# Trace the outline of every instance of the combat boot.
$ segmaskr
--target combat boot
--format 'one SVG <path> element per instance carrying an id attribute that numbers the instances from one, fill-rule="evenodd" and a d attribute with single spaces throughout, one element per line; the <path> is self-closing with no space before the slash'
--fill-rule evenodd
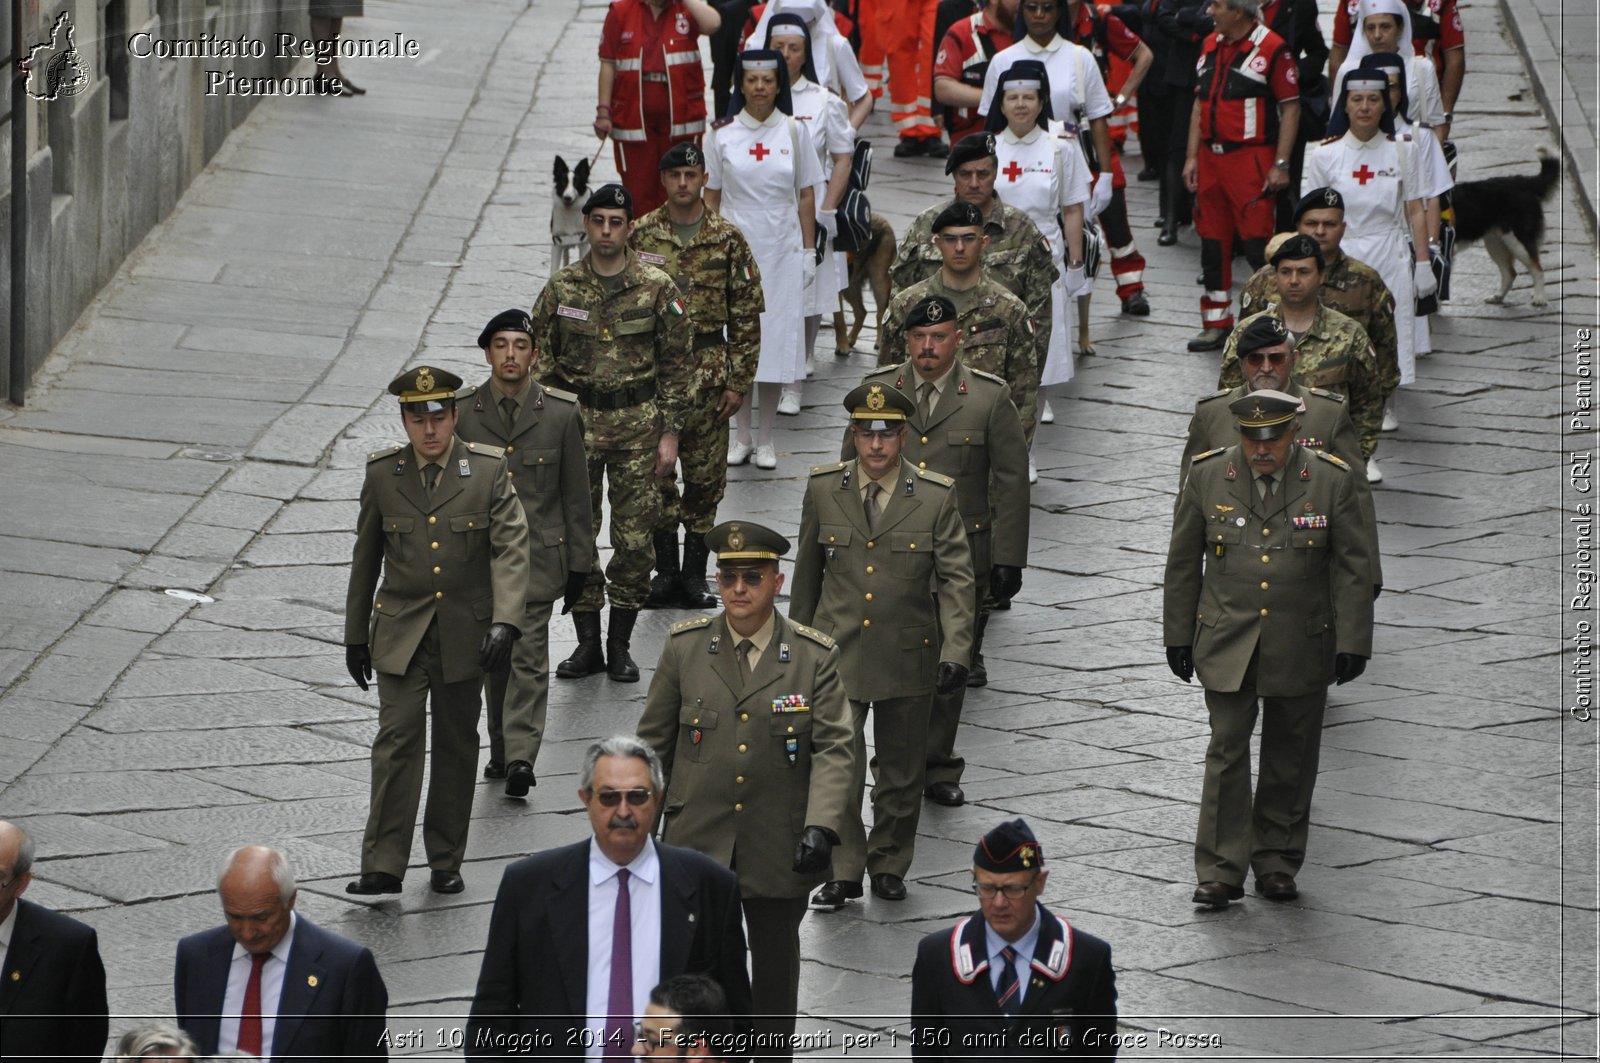
<path id="1" fill-rule="evenodd" d="M 705 575 L 709 552 L 702 535 L 686 528 L 681 574 L 679 578 L 677 600 L 684 608 L 701 609 L 716 607 L 720 602 L 719 596 L 708 591 Z"/>
<path id="2" fill-rule="evenodd" d="M 638 614 L 637 610 L 622 609 L 612 606 L 606 643 L 606 671 L 612 679 L 621 682 L 639 682 L 640 670 L 628 652 L 632 634 Z M 596 625 L 598 630 L 598 619 L 596 615 Z"/>
<path id="3" fill-rule="evenodd" d="M 670 530 L 655 531 L 652 536 L 655 553 L 655 574 L 651 580 L 649 594 L 643 606 L 648 609 L 671 608 L 679 605 L 679 588 L 680 574 L 677 539 L 674 531 Z"/>
<path id="4" fill-rule="evenodd" d="M 557 678 L 581 678 L 604 671 L 606 666 L 601 645 L 601 626 L 598 612 L 574 612 L 573 621 L 579 642 L 570 657 L 559 663 L 556 669 Z"/>

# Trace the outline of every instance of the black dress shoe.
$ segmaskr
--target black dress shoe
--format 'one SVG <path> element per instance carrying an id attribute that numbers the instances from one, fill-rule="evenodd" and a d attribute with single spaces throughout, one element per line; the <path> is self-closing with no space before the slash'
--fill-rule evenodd
<path id="1" fill-rule="evenodd" d="M 464 890 L 464 881 L 462 877 L 457 871 L 441 870 L 433 870 L 431 874 L 431 887 L 434 892 L 442 894 L 458 894 Z"/>
<path id="2" fill-rule="evenodd" d="M 986 666 L 983 660 L 979 659 L 974 661 L 968 675 L 967 684 L 968 688 L 979 688 L 987 686 L 988 681 Z"/>
<path id="3" fill-rule="evenodd" d="M 1153 181 L 1159 179 L 1160 172 L 1155 166 L 1145 165 L 1136 175 L 1136 180 L 1143 182 Z"/>
<path id="4" fill-rule="evenodd" d="M 1167 228 L 1167 218 L 1164 216 L 1158 216 L 1154 222 L 1153 227 L 1160 228 Z"/>
<path id="5" fill-rule="evenodd" d="M 1121 303 L 1122 313 L 1133 316 L 1148 316 L 1150 312 L 1150 305 L 1144 291 L 1139 289 L 1122 298 Z"/>
<path id="6" fill-rule="evenodd" d="M 530 763 L 522 760 L 510 762 L 506 774 L 505 792 L 507 796 L 520 798 L 525 797 L 531 787 L 536 786 L 535 774 Z"/>
<path id="7" fill-rule="evenodd" d="M 1187 350 L 1194 352 L 1205 352 L 1223 349 L 1230 331 L 1230 329 L 1206 327 L 1187 342 Z"/>
<path id="8" fill-rule="evenodd" d="M 1171 246 L 1176 244 L 1178 239 L 1176 228 L 1175 226 L 1168 226 L 1163 228 L 1157 239 L 1158 246 Z"/>
<path id="9" fill-rule="evenodd" d="M 896 158 L 904 158 L 913 157 L 921 153 L 921 143 L 917 138 L 900 137 L 895 147 L 893 153 Z"/>
<path id="10" fill-rule="evenodd" d="M 346 884 L 346 893 L 360 895 L 397 894 L 401 892 L 402 886 L 400 878 L 384 872 L 368 872 L 361 874 L 358 880 Z"/>
<path id="11" fill-rule="evenodd" d="M 1293 876 L 1283 872 L 1273 872 L 1266 875 L 1258 875 L 1255 879 L 1255 891 L 1266 899 L 1276 901 L 1292 900 L 1298 897 L 1298 890 Z"/>
<path id="12" fill-rule="evenodd" d="M 928 784 L 925 788 L 925 796 L 939 805 L 950 807 L 959 807 L 965 803 L 965 796 L 960 786 L 956 783 L 945 781 L 939 781 Z"/>
<path id="13" fill-rule="evenodd" d="M 485 765 L 483 772 L 483 778 L 491 780 L 505 779 L 506 775 L 506 766 L 503 761 L 491 760 Z"/>
<path id="14" fill-rule="evenodd" d="M 925 138 L 922 142 L 922 154 L 926 157 L 938 159 L 948 158 L 950 151 L 949 147 L 940 136 Z"/>
<path id="15" fill-rule="evenodd" d="M 1243 888 L 1216 881 L 1208 881 L 1198 885 L 1191 900 L 1194 904 L 1217 909 L 1227 908 L 1230 901 L 1242 898 L 1244 894 Z"/>
<path id="16" fill-rule="evenodd" d="M 903 880 L 900 876 L 889 873 L 878 873 L 871 875 L 871 885 L 873 896 L 884 900 L 895 901 L 903 900 L 908 896 Z"/>
<path id="17" fill-rule="evenodd" d="M 863 897 L 863 890 L 860 882 L 830 881 L 823 884 L 810 899 L 809 906 L 812 910 L 825 911 L 836 911 L 843 907 L 848 900 Z"/>

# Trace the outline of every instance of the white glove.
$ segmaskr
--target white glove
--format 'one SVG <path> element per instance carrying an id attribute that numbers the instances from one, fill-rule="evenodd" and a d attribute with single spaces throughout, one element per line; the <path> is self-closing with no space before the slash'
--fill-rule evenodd
<path id="1" fill-rule="evenodd" d="M 1086 212 L 1089 216 L 1098 217 L 1110 203 L 1113 191 L 1111 174 L 1107 171 L 1102 173 L 1095 178 L 1091 191 L 1090 201 L 1085 207 Z"/>
<path id="2" fill-rule="evenodd" d="M 838 220 L 836 211 L 823 210 L 819 215 L 818 222 L 823 229 L 828 233 L 830 244 L 835 240 L 838 230 Z"/>
<path id="3" fill-rule="evenodd" d="M 818 265 L 813 248 L 802 249 L 802 266 L 803 288 L 810 289 L 815 283 Z"/>
<path id="4" fill-rule="evenodd" d="M 1067 297 L 1075 297 L 1090 293 L 1092 286 L 1092 280 L 1086 276 L 1084 268 L 1080 266 L 1068 268 L 1065 273 L 1064 283 Z"/>
<path id="5" fill-rule="evenodd" d="M 1416 298 L 1424 298 L 1437 294 L 1437 285 L 1431 262 L 1413 262 L 1413 278 Z"/>

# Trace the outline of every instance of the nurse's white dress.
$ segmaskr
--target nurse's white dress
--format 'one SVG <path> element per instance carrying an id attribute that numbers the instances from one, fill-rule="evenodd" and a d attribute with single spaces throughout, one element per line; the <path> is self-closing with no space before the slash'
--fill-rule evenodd
<path id="1" fill-rule="evenodd" d="M 1041 373 L 1041 386 L 1065 383 L 1073 377 L 1074 369 L 1070 343 L 1076 334 L 1076 299 L 1067 295 L 1065 281 L 1066 270 L 1063 234 L 1060 221 L 1061 208 L 1089 200 L 1089 172 L 1075 138 L 1060 139 L 1055 128 L 1039 128 L 1019 139 L 1008 128 L 995 137 L 998 172 L 995 188 L 1003 202 L 1026 213 L 1045 237 L 1059 274 L 1052 288 L 1052 322 L 1046 362 Z"/>
<path id="2" fill-rule="evenodd" d="M 1375 268 L 1394 297 L 1398 358 L 1402 385 L 1414 382 L 1416 337 L 1413 253 L 1405 209 L 1406 201 L 1426 197 L 1428 182 L 1418 172 L 1418 153 L 1410 142 L 1378 132 L 1364 143 L 1353 132 L 1319 145 L 1306 158 L 1301 193 L 1323 186 L 1334 187 L 1344 197 L 1346 230 L 1340 246 L 1348 255 Z"/>
<path id="3" fill-rule="evenodd" d="M 802 76 L 791 88 L 795 120 L 804 126 L 814 149 L 823 179 L 813 186 L 819 232 L 828 182 L 833 170 L 832 154 L 849 154 L 854 150 L 855 133 L 848 121 L 848 108 L 838 96 Z M 818 266 L 815 284 L 808 290 L 810 298 L 805 301 L 805 316 L 832 315 L 839 307 L 838 292 L 845 286 L 847 266 L 841 269 L 845 256 L 830 249 Z"/>
<path id="4" fill-rule="evenodd" d="M 822 181 L 815 150 L 802 123 L 775 109 L 765 122 L 758 122 L 746 111 L 715 124 L 704 139 L 708 189 L 721 191 L 720 213 L 742 231 L 760 268 L 766 309 L 761 315 L 761 351 L 755 382 L 784 385 L 804 378 L 804 284 L 802 267 L 803 241 L 798 212 L 799 191 Z"/>

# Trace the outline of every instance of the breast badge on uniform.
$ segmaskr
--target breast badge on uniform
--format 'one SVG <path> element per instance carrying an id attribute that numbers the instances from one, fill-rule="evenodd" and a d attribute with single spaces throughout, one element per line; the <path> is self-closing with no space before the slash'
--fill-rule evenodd
<path id="1" fill-rule="evenodd" d="M 458 475 L 463 478 L 470 477 L 472 473 L 471 470 L 470 460 L 466 458 L 460 458 L 458 464 Z"/>
<path id="2" fill-rule="evenodd" d="M 796 766 L 798 758 L 799 740 L 793 737 L 785 738 L 785 755 L 791 769 Z"/>
<path id="3" fill-rule="evenodd" d="M 1328 519 L 1326 515 L 1312 514 L 1313 515 L 1297 516 L 1292 519 L 1293 527 L 1297 530 L 1322 529 L 1328 527 Z"/>
<path id="4" fill-rule="evenodd" d="M 796 693 L 772 699 L 771 704 L 771 710 L 773 714 L 787 714 L 808 712 L 812 711 L 807 695 Z"/>

